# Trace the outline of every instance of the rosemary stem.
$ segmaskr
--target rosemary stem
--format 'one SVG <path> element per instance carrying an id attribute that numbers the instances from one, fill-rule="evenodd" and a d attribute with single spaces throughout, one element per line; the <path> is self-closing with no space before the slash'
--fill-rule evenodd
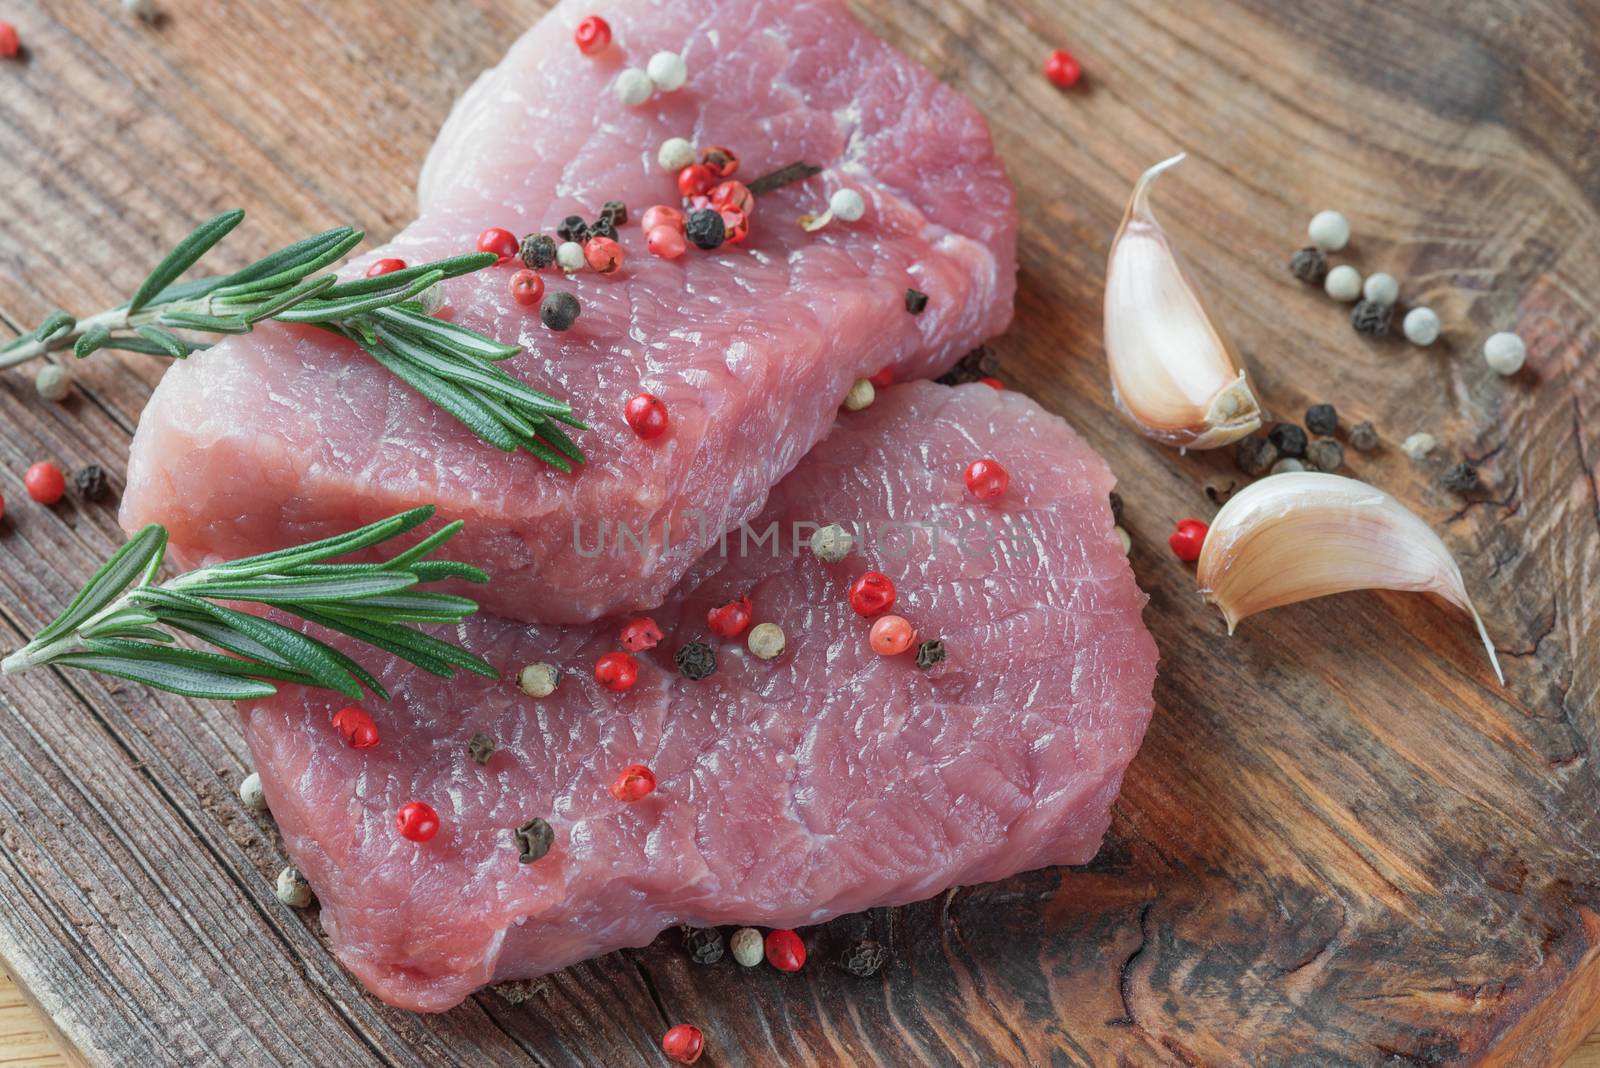
<path id="1" fill-rule="evenodd" d="M 81 638 L 74 632 L 41 646 L 36 646 L 31 643 L 0 661 L 0 674 L 19 674 L 61 655 L 83 649 Z"/>
<path id="2" fill-rule="evenodd" d="M 77 339 L 90 329 L 100 325 L 112 331 L 129 328 L 134 323 L 124 307 L 117 307 L 78 321 L 71 331 L 45 342 L 32 340 L 0 352 L 0 370 L 8 369 L 44 355 L 49 352 L 71 347 Z"/>

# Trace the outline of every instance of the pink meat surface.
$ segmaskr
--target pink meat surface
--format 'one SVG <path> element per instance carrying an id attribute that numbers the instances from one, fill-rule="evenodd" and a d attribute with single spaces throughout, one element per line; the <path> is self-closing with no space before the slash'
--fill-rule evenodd
<path id="1" fill-rule="evenodd" d="M 795 927 L 1049 864 L 1087 862 L 1097 850 L 1123 776 L 1150 718 L 1157 651 L 1139 616 L 1144 602 L 1115 534 L 1107 497 L 1114 480 L 1099 457 L 1061 421 L 1019 394 L 918 382 L 889 389 L 871 409 L 847 416 L 774 492 L 752 531 L 780 530 L 778 552 L 730 537 L 729 548 L 700 560 L 654 616 L 667 638 L 640 658 L 638 685 L 620 695 L 598 687 L 591 674 L 596 658 L 617 648 L 620 620 L 565 627 L 523 625 L 477 616 L 457 636 L 506 675 L 500 683 L 465 675 L 450 683 L 398 664 L 378 673 L 394 700 L 369 704 L 383 740 L 372 750 L 346 748 L 329 721 L 342 702 L 322 691 L 289 690 L 245 710 L 250 749 L 291 856 L 320 896 L 322 920 L 340 957 L 379 997 L 410 1010 L 445 1010 L 485 983 L 537 975 L 619 947 L 643 945 L 674 922 Z M 909 654 L 887 659 L 869 651 L 867 622 L 848 606 L 847 586 L 871 566 L 897 581 L 897 611 L 946 644 L 948 659 L 924 672 Z M 707 609 L 748 593 L 757 619 L 781 625 L 788 649 L 772 662 L 756 660 L 739 641 L 716 640 L 717 673 L 693 683 L 674 670 L 673 652 L 705 631 Z M 851 523 L 874 533 L 838 564 L 793 551 L 792 523 Z M 1004 499 L 981 505 L 964 488 L 964 467 L 980 455 L 1000 459 L 1011 475 Z M 419 845 L 396 833 L 394 812 L 411 799 L 433 804 L 443 821 L 437 837 Z M 544 660 L 567 672 L 555 694 L 536 701 L 513 683 L 521 665 Z M 522 865 L 512 829 L 538 815 L 555 828 L 551 853 Z M 639 761 L 655 770 L 659 788 L 629 805 L 607 792 L 619 771 Z M 486 766 L 475 763 L 467 746 L 481 732 L 499 747 Z"/>
<path id="2" fill-rule="evenodd" d="M 628 259 L 618 276 L 548 274 L 549 288 L 571 290 L 583 304 L 576 327 L 557 335 L 507 294 L 508 266 L 446 284 L 453 320 L 528 350 L 504 366 L 538 388 L 569 399 L 592 429 L 577 436 L 590 461 L 571 476 L 485 445 L 357 350 L 311 328 L 264 327 L 171 368 L 144 414 L 133 446 L 121 520 L 129 531 L 155 521 L 168 526 L 174 558 L 190 566 L 312 539 L 427 502 L 471 525 L 455 551 L 495 575 L 484 606 L 508 618 L 572 623 L 658 603 L 718 534 L 756 513 L 770 488 L 827 432 L 852 381 L 890 367 L 898 379 L 933 377 L 1009 322 L 1014 291 L 1016 219 L 1012 191 L 981 118 L 967 102 L 861 27 L 838 0 L 720 0 L 692 4 L 622 0 L 605 7 L 618 44 L 596 59 L 578 53 L 571 32 L 592 5 L 561 2 L 458 102 L 424 168 L 418 221 L 349 268 L 355 274 L 378 256 L 419 262 L 471 250 L 484 227 L 551 232 L 569 214 L 594 220 L 605 202 L 620 198 L 632 211 L 620 237 Z M 655 163 L 659 145 L 675 135 L 735 149 L 745 181 L 800 159 L 825 166 L 822 175 L 760 197 L 746 242 L 669 261 L 648 254 L 636 220 L 647 205 L 680 202 L 674 178 Z M 661 50 L 681 51 L 691 72 L 684 88 L 628 108 L 609 89 L 617 73 Z M 807 235 L 796 222 L 843 186 L 862 192 L 866 217 Z M 644 443 L 623 422 L 624 402 L 641 391 L 657 394 L 671 410 L 665 437 Z M 929 294 L 927 310 L 913 316 L 904 303 L 908 287 Z M 595 545 L 605 527 L 607 551 L 579 558 L 573 545 Z"/>

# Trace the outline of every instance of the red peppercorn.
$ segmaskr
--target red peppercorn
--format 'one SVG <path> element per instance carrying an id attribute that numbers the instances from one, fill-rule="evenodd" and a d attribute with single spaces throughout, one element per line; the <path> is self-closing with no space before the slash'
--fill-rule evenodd
<path id="1" fill-rule="evenodd" d="M 352 748 L 363 749 L 375 746 L 379 741 L 379 732 L 375 723 L 367 712 L 354 706 L 341 709 L 332 717 L 332 724 L 335 729 Z"/>
<path id="2" fill-rule="evenodd" d="M 477 243 L 478 250 L 482 252 L 490 252 L 497 255 L 497 266 L 505 264 L 518 257 L 520 249 L 520 243 L 510 231 L 497 227 L 491 227 L 481 233 Z"/>
<path id="3" fill-rule="evenodd" d="M 894 582 L 883 573 L 868 570 L 850 586 L 849 600 L 853 609 L 862 617 L 871 617 L 887 611 L 895 604 L 897 593 Z"/>
<path id="4" fill-rule="evenodd" d="M 612 40 L 612 32 L 606 20 L 599 16 L 590 16 L 580 21 L 574 32 L 574 39 L 577 46 L 584 55 L 596 55 L 608 48 Z"/>
<path id="5" fill-rule="evenodd" d="M 748 234 L 748 218 L 745 213 L 730 209 L 718 211 L 724 225 L 724 243 L 730 245 L 740 243 Z"/>
<path id="6" fill-rule="evenodd" d="M 656 775 L 645 765 L 636 764 L 625 767 L 608 789 L 617 800 L 627 803 L 638 801 L 653 791 L 657 785 Z"/>
<path id="7" fill-rule="evenodd" d="M 620 692 L 631 688 L 637 681 L 637 663 L 631 655 L 621 652 L 612 652 L 602 655 L 596 662 L 594 673 L 597 682 L 611 690 Z"/>
<path id="8" fill-rule="evenodd" d="M 657 646 L 664 636 L 654 620 L 647 617 L 638 617 L 625 624 L 621 631 L 620 643 L 629 653 L 649 650 Z"/>
<path id="9" fill-rule="evenodd" d="M 686 198 L 706 195 L 715 183 L 717 177 L 710 168 L 702 164 L 691 164 L 680 171 L 678 177 L 678 187 L 681 195 Z"/>
<path id="10" fill-rule="evenodd" d="M 1061 88 L 1070 88 L 1078 82 L 1081 76 L 1081 66 L 1073 56 L 1064 50 L 1057 49 L 1048 56 L 1044 68 L 1046 76 L 1052 83 Z"/>
<path id="11" fill-rule="evenodd" d="M 25 488 L 32 499 L 42 504 L 51 505 L 59 501 L 65 493 L 65 481 L 63 473 L 58 466 L 51 462 L 41 461 L 28 468 L 24 477 Z"/>
<path id="12" fill-rule="evenodd" d="M 647 235 L 656 228 L 662 226 L 672 226 L 681 233 L 685 229 L 686 222 L 684 213 L 677 208 L 666 205 L 655 205 L 645 210 L 641 217 L 641 228 Z"/>
<path id="13" fill-rule="evenodd" d="M 717 636 L 728 639 L 737 637 L 749 627 L 753 613 L 753 606 L 750 598 L 746 595 L 709 610 L 707 617 L 708 628 Z"/>
<path id="14" fill-rule="evenodd" d="M 906 618 L 895 615 L 886 615 L 879 618 L 873 623 L 869 635 L 869 643 L 874 652 L 884 656 L 896 656 L 908 650 L 915 640 L 915 629 Z"/>
<path id="15" fill-rule="evenodd" d="M 709 205 L 721 211 L 728 210 L 736 210 L 747 215 L 753 212 L 755 205 L 755 200 L 753 195 L 745 184 L 736 180 L 728 180 L 715 185 L 709 193 Z"/>
<path id="16" fill-rule="evenodd" d="M 894 380 L 893 372 L 892 368 L 885 368 L 870 376 L 868 380 L 872 383 L 875 388 L 880 389 L 885 388 L 893 384 Z"/>
<path id="17" fill-rule="evenodd" d="M 435 836 L 439 829 L 440 823 L 436 811 L 426 803 L 418 801 L 412 801 L 401 806 L 396 815 L 396 828 L 402 836 L 415 842 L 426 842 Z"/>
<path id="18" fill-rule="evenodd" d="M 0 495 L 0 519 L 3 519 L 5 512 L 5 501 L 3 495 Z"/>
<path id="19" fill-rule="evenodd" d="M 20 53 L 20 40 L 16 28 L 8 22 L 0 21 L 0 58 L 13 59 Z"/>
<path id="20" fill-rule="evenodd" d="M 539 304 L 542 300 L 546 286 L 541 275 L 530 269 L 519 269 L 511 278 L 508 285 L 511 296 L 518 305 L 531 306 Z"/>
<path id="21" fill-rule="evenodd" d="M 977 380 L 980 383 L 988 386 L 998 391 L 1003 391 L 1005 388 L 1003 383 L 996 378 L 990 377 L 985 377 Z"/>
<path id="22" fill-rule="evenodd" d="M 687 244 L 683 229 L 664 223 L 647 232 L 647 248 L 653 255 L 670 260 L 678 258 L 686 251 Z"/>
<path id="23" fill-rule="evenodd" d="M 662 1049 L 668 1057 L 685 1064 L 693 1064 L 698 1060 L 704 1049 L 704 1035 L 700 1029 L 692 1025 L 681 1024 L 668 1029 L 662 1040 Z"/>
<path id="24" fill-rule="evenodd" d="M 739 170 L 739 161 L 737 155 L 731 150 L 723 146 L 713 146 L 704 149 L 701 158 L 703 163 L 717 179 L 730 177 Z"/>
<path id="25" fill-rule="evenodd" d="M 609 238 L 601 236 L 590 238 L 584 245 L 585 258 L 590 268 L 602 275 L 613 273 L 620 268 L 624 260 L 624 251 L 617 242 Z"/>
<path id="26" fill-rule="evenodd" d="M 973 462 L 966 469 L 965 480 L 968 490 L 980 500 L 994 500 L 1005 494 L 1009 481 L 1007 472 L 997 461 L 990 459 L 982 459 Z"/>
<path id="27" fill-rule="evenodd" d="M 764 941 L 765 954 L 769 963 L 779 970 L 787 972 L 796 972 L 804 965 L 806 958 L 806 949 L 804 943 L 793 930 L 775 929 L 768 932 Z"/>
<path id="28" fill-rule="evenodd" d="M 1197 519 L 1187 518 L 1178 523 L 1174 531 L 1169 537 L 1169 546 L 1178 558 L 1186 562 L 1196 561 L 1200 555 L 1209 529 L 1206 523 Z"/>
<path id="29" fill-rule="evenodd" d="M 406 269 L 407 264 L 403 259 L 395 258 L 385 258 L 377 261 L 370 266 L 366 272 L 366 277 L 371 278 Z"/>
<path id="30" fill-rule="evenodd" d="M 667 406 L 657 397 L 648 393 L 642 393 L 630 399 L 625 406 L 625 419 L 632 430 L 643 440 L 651 440 L 660 436 L 667 430 L 669 421 Z"/>

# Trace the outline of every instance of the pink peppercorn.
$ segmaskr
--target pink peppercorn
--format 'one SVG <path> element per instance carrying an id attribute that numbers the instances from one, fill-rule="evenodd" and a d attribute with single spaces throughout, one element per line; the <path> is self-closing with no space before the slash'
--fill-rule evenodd
<path id="1" fill-rule="evenodd" d="M 893 656 L 901 654 L 910 648 L 915 639 L 915 631 L 911 623 L 903 617 L 892 615 L 887 615 L 876 620 L 872 626 L 869 637 L 870 645 L 874 652 L 884 656 Z"/>
<path id="2" fill-rule="evenodd" d="M 544 296 L 545 286 L 543 278 L 532 269 L 520 269 L 512 276 L 508 284 L 509 292 L 517 304 L 524 306 L 538 305 Z"/>
<path id="3" fill-rule="evenodd" d="M 647 235 L 657 227 L 667 225 L 681 232 L 685 229 L 685 217 L 683 212 L 677 208 L 667 205 L 654 205 L 644 211 L 641 217 L 641 229 Z"/>
<path id="4" fill-rule="evenodd" d="M 624 260 L 624 251 L 616 241 L 606 237 L 593 237 L 584 244 L 585 257 L 589 267 L 601 275 L 615 273 L 621 266 Z"/>
<path id="5" fill-rule="evenodd" d="M 670 260 L 678 258 L 685 252 L 687 245 L 686 239 L 682 230 L 673 226 L 664 224 L 651 229 L 647 236 L 647 248 L 653 255 Z"/>

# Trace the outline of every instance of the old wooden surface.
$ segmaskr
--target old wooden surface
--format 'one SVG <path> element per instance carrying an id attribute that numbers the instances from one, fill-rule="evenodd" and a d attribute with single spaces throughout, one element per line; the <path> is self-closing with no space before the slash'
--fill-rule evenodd
<path id="1" fill-rule="evenodd" d="M 1017 325 L 997 344 L 1007 381 L 1074 420 L 1122 476 L 1136 572 L 1153 597 L 1147 617 L 1164 654 L 1156 717 L 1101 856 L 1085 870 L 1047 870 L 808 931 L 817 965 L 797 976 L 689 964 L 672 938 L 571 969 L 521 1007 L 485 993 L 442 1018 L 411 1017 L 366 998 L 330 958 L 310 916 L 280 906 L 269 881 L 283 861 L 269 821 L 250 818 L 233 799 L 246 754 L 229 709 L 88 678 L 34 673 L 0 686 L 0 958 L 91 1064 L 654 1064 L 665 1021 L 695 1020 L 709 1033 L 708 1063 L 1419 1064 L 1559 1062 L 1600 1014 L 1600 787 L 1591 753 L 1600 740 L 1599 344 L 1592 324 L 1600 286 L 1600 6 L 1592 1 L 1272 0 L 875 0 L 865 20 L 975 99 L 989 116 L 1022 196 L 1024 235 Z M 128 293 L 157 254 L 203 215 L 238 204 L 251 212 L 232 254 L 240 260 L 312 229 L 349 221 L 382 238 L 410 217 L 415 169 L 453 97 L 543 9 L 539 0 L 171 1 L 155 27 L 126 19 L 111 0 L 22 0 L 6 6 L 29 52 L 0 71 L 0 318 L 17 330 L 60 305 L 87 312 Z M 1462 619 L 1420 598 L 1367 593 L 1276 611 L 1227 638 L 1163 543 L 1174 519 L 1212 511 L 1200 487 L 1236 477 L 1226 455 L 1177 456 L 1133 435 L 1111 411 L 1098 340 L 1103 259 L 1134 175 L 1182 146 L 1192 160 L 1162 182 L 1156 205 L 1246 354 L 1268 403 L 1290 416 L 1323 399 L 1377 424 L 1387 444 L 1352 467 L 1405 499 L 1445 534 L 1501 648 L 1510 684 L 1498 689 Z M 161 367 L 152 359 L 98 354 L 66 405 L 40 403 L 25 372 L 0 374 L 0 637 L 12 645 L 46 621 L 119 539 L 112 501 L 42 508 L 25 500 L 19 474 L 37 457 L 122 470 L 128 438 Z M 1445 339 L 1430 351 L 1358 339 L 1340 307 L 1289 280 L 1283 266 L 1313 210 L 1327 205 L 1351 215 L 1357 266 L 1390 271 L 1445 318 Z M 863 932 L 891 946 L 892 966 L 867 982 L 820 964 Z M 1528 338 L 1529 369 L 1507 382 L 1484 368 L 1475 347 L 1502 327 Z M 1037 74 L 1043 49 L 1069 44 L 1089 72 L 1081 89 L 1061 95 Z M 1437 485 L 1443 464 L 1476 462 L 1489 490 L 1464 501 Z M 1393 443 L 1418 428 L 1440 437 L 1435 459 L 1412 465 Z"/>

